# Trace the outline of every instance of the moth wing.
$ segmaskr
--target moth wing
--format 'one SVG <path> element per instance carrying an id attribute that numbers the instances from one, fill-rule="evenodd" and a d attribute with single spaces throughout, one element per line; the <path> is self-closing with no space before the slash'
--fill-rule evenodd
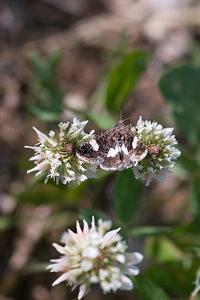
<path id="1" fill-rule="evenodd" d="M 97 164 L 101 163 L 104 159 L 102 156 L 102 155 L 99 151 L 98 152 L 99 148 L 97 141 L 95 139 L 91 139 L 90 141 L 86 143 L 82 146 L 80 148 L 76 153 L 77 157 L 85 162 L 92 164 Z"/>
<path id="2" fill-rule="evenodd" d="M 146 148 L 143 143 L 139 140 L 137 136 L 135 136 L 132 143 L 132 150 L 130 152 L 130 158 L 133 162 L 137 162 L 143 160 L 146 156 L 148 152 L 147 146 Z"/>
<path id="3" fill-rule="evenodd" d="M 121 147 L 117 144 L 116 144 L 114 149 L 114 145 L 111 146 L 107 152 L 104 160 L 100 165 L 101 168 L 105 170 L 119 170 L 123 169 L 123 154 L 121 150 Z"/>
<path id="4" fill-rule="evenodd" d="M 116 170 L 120 169 L 121 162 L 120 155 L 119 153 L 117 154 L 113 157 L 109 156 L 111 157 L 106 156 L 104 160 L 100 163 L 100 167 L 105 170 Z"/>
<path id="5" fill-rule="evenodd" d="M 133 162 L 138 162 L 144 159 L 146 156 L 148 152 L 148 151 L 146 148 L 144 151 L 139 153 L 140 154 L 133 152 L 130 157 Z"/>

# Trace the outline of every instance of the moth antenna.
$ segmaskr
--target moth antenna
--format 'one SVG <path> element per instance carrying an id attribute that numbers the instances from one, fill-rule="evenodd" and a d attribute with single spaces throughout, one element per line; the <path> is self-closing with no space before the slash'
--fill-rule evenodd
<path id="1" fill-rule="evenodd" d="M 139 115 L 137 119 L 136 116 L 132 116 L 134 117 L 130 117 L 123 119 L 125 120 L 120 120 L 123 122 L 127 120 L 135 120 L 136 121 L 139 117 Z M 147 119 L 143 116 L 141 116 L 145 119 Z"/>
<path id="2" fill-rule="evenodd" d="M 127 120 L 130 120 L 134 118 L 132 117 L 128 117 L 128 118 L 121 120 L 123 122 Z"/>

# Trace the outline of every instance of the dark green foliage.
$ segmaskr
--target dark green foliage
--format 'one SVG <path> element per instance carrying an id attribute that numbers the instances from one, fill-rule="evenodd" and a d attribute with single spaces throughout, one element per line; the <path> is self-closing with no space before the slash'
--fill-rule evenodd
<path id="1" fill-rule="evenodd" d="M 159 82 L 159 87 L 163 96 L 165 100 L 170 106 L 178 127 L 181 133 L 187 138 L 189 142 L 196 146 L 200 139 L 200 119 L 199 115 L 200 107 L 200 68 L 196 66 L 190 65 L 184 65 L 171 69 L 162 76 Z"/>
<path id="2" fill-rule="evenodd" d="M 200 175 L 199 175 L 195 177 L 193 182 L 192 185 L 192 189 L 191 200 L 190 205 L 191 203 L 191 208 L 194 218 L 196 225 L 200 231 Z"/>
<path id="3" fill-rule="evenodd" d="M 126 169 L 128 170 L 121 171 L 117 176 L 115 184 L 114 197 L 114 204 L 116 213 L 120 220 L 124 223 L 129 223 L 132 219 L 137 210 L 139 202 L 140 191 L 140 187 L 139 183 L 134 177 L 132 169 Z"/>
<path id="4" fill-rule="evenodd" d="M 133 88 L 139 78 L 141 74 L 145 69 L 148 59 L 147 53 L 140 51 L 133 51 L 125 56 L 123 59 L 111 73 L 109 78 L 107 90 L 106 95 L 106 106 L 108 110 L 115 112 L 119 112 L 119 110 L 123 105 L 127 99 Z"/>
<path id="5" fill-rule="evenodd" d="M 33 98 L 31 103 L 27 106 L 29 112 L 38 118 L 45 121 L 52 121 L 57 120 L 61 113 L 63 109 L 62 105 L 62 101 L 63 95 L 58 85 L 57 72 L 56 72 L 60 58 L 60 53 L 56 52 L 51 54 L 46 58 L 44 58 L 39 54 L 37 53 L 33 55 L 31 60 L 32 66 L 34 73 L 34 79 L 30 86 L 31 97 Z"/>
<path id="6" fill-rule="evenodd" d="M 142 276 L 139 275 L 139 276 L 133 278 L 133 282 L 135 287 L 135 292 L 140 296 L 142 300 L 170 300 L 170 299 L 164 291 L 163 289 L 162 289 L 158 286 L 150 279 L 148 277 Z"/>

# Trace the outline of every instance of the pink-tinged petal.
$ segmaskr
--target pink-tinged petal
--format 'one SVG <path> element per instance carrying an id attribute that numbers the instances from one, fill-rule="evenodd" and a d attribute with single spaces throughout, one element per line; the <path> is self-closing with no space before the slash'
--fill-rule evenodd
<path id="1" fill-rule="evenodd" d="M 69 234 L 68 232 L 64 232 L 61 237 L 60 242 L 64 244 L 67 244 L 68 240 L 70 239 Z"/>
<path id="2" fill-rule="evenodd" d="M 91 228 L 90 231 L 96 231 L 95 220 L 94 216 L 92 216 Z"/>
<path id="3" fill-rule="evenodd" d="M 48 269 L 49 269 L 51 273 L 52 272 L 58 272 L 58 270 L 59 270 L 62 265 L 63 267 L 63 262 L 62 258 L 58 258 L 60 259 L 52 259 L 49 261 L 53 263 L 49 265 L 45 268 Z"/>
<path id="4" fill-rule="evenodd" d="M 66 250 L 66 254 L 74 254 L 74 249 L 72 247 L 65 245 L 64 248 Z"/>
<path id="5" fill-rule="evenodd" d="M 84 234 L 88 234 L 89 230 L 88 223 L 84 220 L 83 219 L 84 229 L 83 227 L 83 232 Z"/>
<path id="6" fill-rule="evenodd" d="M 53 247 L 55 247 L 57 251 L 61 254 L 66 254 L 66 250 L 64 249 L 65 248 L 55 243 L 53 243 Z"/>
<path id="7" fill-rule="evenodd" d="M 24 146 L 24 148 L 31 149 L 32 150 L 39 151 L 40 149 L 40 147 L 34 146 Z"/>
<path id="8" fill-rule="evenodd" d="M 52 264 L 46 267 L 48 268 L 45 268 L 50 270 L 50 272 L 61 272 L 65 270 L 66 272 L 66 265 L 63 265 L 62 262 L 57 262 L 59 263 Z"/>
<path id="9" fill-rule="evenodd" d="M 134 265 L 140 263 L 143 259 L 143 255 L 141 253 L 137 252 L 134 252 L 130 253 L 126 253 L 126 265 L 129 266 Z"/>
<path id="10" fill-rule="evenodd" d="M 60 259 L 51 259 L 50 262 L 55 262 L 56 263 L 60 261 L 62 259 L 58 258 Z M 47 266 L 47 268 L 48 268 L 48 267 Z"/>
<path id="11" fill-rule="evenodd" d="M 133 289 L 133 284 L 130 278 L 124 275 L 121 275 L 121 280 L 122 284 L 120 288 L 122 290 L 128 290 L 126 291 L 131 290 Z"/>
<path id="12" fill-rule="evenodd" d="M 78 241 L 78 235 L 71 230 L 69 228 L 68 231 L 72 239 L 76 242 Z"/>
<path id="13" fill-rule="evenodd" d="M 117 229 L 113 230 L 106 233 L 102 240 L 102 244 L 106 244 L 109 239 L 110 239 L 118 233 L 121 229 L 120 227 Z"/>
<path id="14" fill-rule="evenodd" d="M 57 142 L 54 141 L 46 135 L 40 131 L 35 127 L 33 126 L 34 131 L 36 132 L 38 136 L 42 143 L 43 142 L 47 141 L 53 146 L 57 146 Z"/>
<path id="15" fill-rule="evenodd" d="M 40 141 L 45 141 L 49 138 L 47 136 L 35 127 L 33 126 L 34 131 L 36 132 L 39 138 L 40 139 L 42 140 Z"/>
<path id="16" fill-rule="evenodd" d="M 40 154 L 38 154 L 34 156 L 29 159 L 30 161 L 39 160 L 43 159 L 43 156 Z"/>
<path id="17" fill-rule="evenodd" d="M 45 160 L 43 161 L 33 168 L 28 170 L 27 173 L 28 174 L 32 172 L 38 171 L 40 172 L 36 174 L 36 176 L 38 175 L 47 169 L 47 167 L 48 161 Z"/>
<path id="18" fill-rule="evenodd" d="M 66 280 L 67 280 L 68 276 L 68 273 L 65 273 L 61 275 L 58 279 L 53 282 L 52 286 L 54 286 Z"/>
<path id="19" fill-rule="evenodd" d="M 78 296 L 78 300 L 82 299 L 85 295 L 86 293 L 86 288 L 87 288 L 86 284 L 82 284 L 80 287 Z"/>
<path id="20" fill-rule="evenodd" d="M 35 174 L 36 177 L 43 173 L 43 171 L 41 170 Z"/>
<path id="21" fill-rule="evenodd" d="M 47 266 L 46 269 L 49 270 L 51 271 L 49 272 L 55 272 L 55 268 L 56 264 L 51 264 Z"/>
<path id="22" fill-rule="evenodd" d="M 40 170 L 40 165 L 35 166 L 34 168 L 27 170 L 27 174 L 32 173 L 30 172 L 34 172 Z"/>
<path id="23" fill-rule="evenodd" d="M 76 221 L 76 225 L 77 233 L 78 235 L 82 236 L 82 230 L 78 221 Z"/>

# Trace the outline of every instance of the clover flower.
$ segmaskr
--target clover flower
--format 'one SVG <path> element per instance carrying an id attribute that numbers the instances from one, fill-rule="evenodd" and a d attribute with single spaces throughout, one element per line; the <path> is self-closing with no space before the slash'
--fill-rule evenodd
<path id="1" fill-rule="evenodd" d="M 133 132 L 136 133 L 139 138 L 148 149 L 148 153 L 144 160 L 140 161 L 133 169 L 136 179 L 140 178 L 146 181 L 147 187 L 153 178 L 163 183 L 166 179 L 166 172 L 169 172 L 169 169 L 173 167 L 176 159 L 180 156 L 181 152 L 175 147 L 173 146 L 177 144 L 176 138 L 173 134 L 172 136 L 173 128 L 164 128 L 156 122 L 147 121 L 143 121 L 141 115 L 136 126 L 132 128 Z"/>
<path id="2" fill-rule="evenodd" d="M 97 227 L 93 216 L 90 230 L 87 222 L 83 220 L 84 227 L 82 231 L 78 220 L 76 226 L 77 234 L 70 230 L 64 234 L 60 241 L 65 244 L 62 246 L 54 243 L 53 245 L 62 256 L 58 259 L 51 260 L 52 264 L 47 267 L 52 272 L 62 272 L 62 274 L 52 285 L 56 285 L 61 282 L 66 281 L 71 286 L 73 291 L 77 287 L 79 287 L 78 299 L 80 299 L 88 293 L 89 289 L 92 284 L 99 284 L 105 293 L 112 291 L 115 292 L 119 289 L 124 290 L 133 290 L 133 283 L 127 275 L 138 275 L 139 269 L 134 265 L 139 263 L 144 258 L 139 252 L 126 253 L 127 246 L 118 233 L 120 228 L 114 230 L 108 231 L 112 227 L 112 222 L 99 219 Z"/>
<path id="3" fill-rule="evenodd" d="M 88 178 L 96 177 L 96 165 L 90 165 L 80 160 L 76 155 L 76 151 L 86 142 L 90 140 L 93 136 L 94 131 L 92 131 L 88 134 L 84 132 L 84 128 L 88 121 L 81 122 L 80 123 L 78 119 L 74 118 L 72 123 L 68 122 L 59 124 L 60 131 L 57 138 L 54 131 L 50 131 L 48 136 L 38 130 L 37 128 L 33 127 L 38 136 L 39 142 L 34 146 L 24 146 L 27 148 L 34 150 L 35 152 L 34 156 L 29 159 L 35 162 L 36 166 L 26 172 L 28 173 L 36 171 L 36 176 L 37 176 L 47 171 L 45 182 L 46 183 L 50 177 L 58 184 L 60 179 L 65 185 L 68 182 L 75 181 L 80 182 L 84 181 Z"/>

